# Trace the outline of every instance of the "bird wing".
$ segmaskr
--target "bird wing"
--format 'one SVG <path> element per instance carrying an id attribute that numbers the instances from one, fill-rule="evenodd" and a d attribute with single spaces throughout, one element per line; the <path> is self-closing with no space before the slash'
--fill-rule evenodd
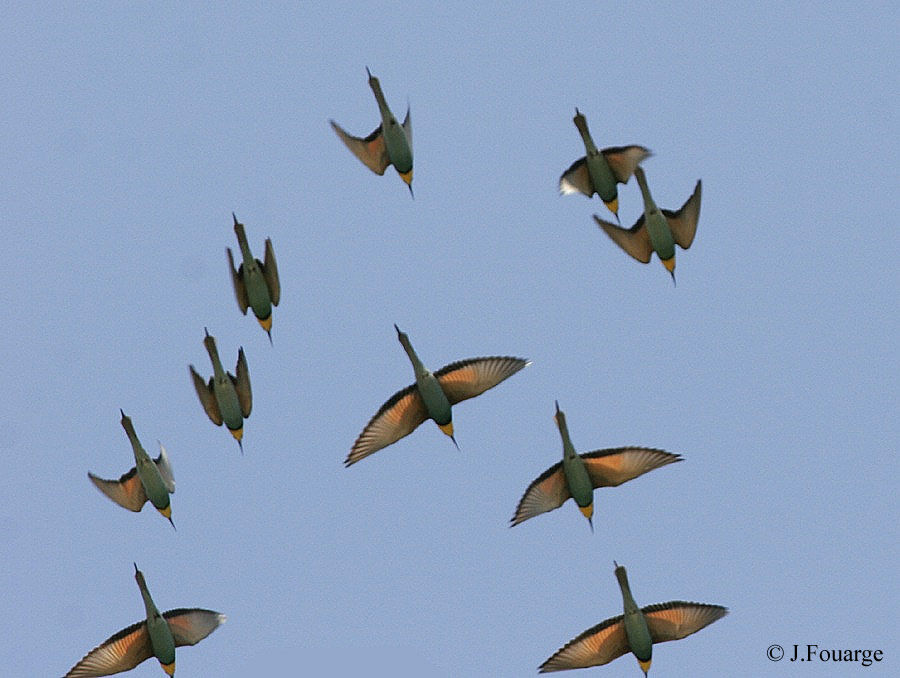
<path id="1" fill-rule="evenodd" d="M 215 425 L 219 426 L 223 422 L 219 407 L 214 394 L 212 378 L 207 384 L 191 365 L 190 370 L 195 389 L 202 406 L 210 419 Z"/>
<path id="2" fill-rule="evenodd" d="M 148 499 L 139 477 L 136 472 L 136 468 L 131 469 L 117 480 L 106 480 L 88 472 L 88 477 L 99 490 L 118 505 L 135 512 L 139 512 Z"/>
<path id="3" fill-rule="evenodd" d="M 89 652 L 66 674 L 64 678 L 90 678 L 109 675 L 129 670 L 152 656 L 153 652 L 145 620 L 123 629 Z"/>
<path id="4" fill-rule="evenodd" d="M 667 603 L 655 604 L 642 608 L 653 643 L 681 639 L 698 631 L 729 613 L 728 609 L 723 606 L 682 601 L 672 601 Z"/>
<path id="5" fill-rule="evenodd" d="M 365 139 L 355 137 L 347 133 L 335 122 L 331 120 L 331 126 L 350 151 L 371 170 L 377 174 L 383 175 L 390 161 L 380 125 Z"/>
<path id="6" fill-rule="evenodd" d="M 559 182 L 559 191 L 563 194 L 571 194 L 580 192 L 589 197 L 591 197 L 595 191 L 590 176 L 586 162 L 586 157 L 582 157 L 574 162 L 561 176 Z"/>
<path id="7" fill-rule="evenodd" d="M 240 309 L 246 315 L 249 302 L 247 291 L 242 277 L 243 263 L 237 270 L 235 267 L 232 252 L 230 248 L 226 248 L 235 296 Z"/>
<path id="8" fill-rule="evenodd" d="M 542 664 L 539 668 L 540 673 L 595 666 L 606 664 L 630 651 L 625 631 L 622 614 L 604 621 L 589 629 L 570 641 Z"/>
<path id="9" fill-rule="evenodd" d="M 645 159 L 653 154 L 647 148 L 636 145 L 621 147 L 612 147 L 606 148 L 601 151 L 619 183 L 626 184 L 633 173 L 635 168 Z"/>
<path id="10" fill-rule="evenodd" d="M 162 615 L 166 620 L 173 637 L 176 647 L 188 645 L 194 645 L 212 633 L 218 626 L 226 621 L 226 616 L 220 613 L 206 609 L 194 608 L 180 608 L 167 611 Z"/>
<path id="11" fill-rule="evenodd" d="M 158 457 L 154 460 L 164 484 L 169 493 L 174 493 L 175 489 L 175 484 L 174 477 L 169 459 L 166 450 L 163 445 L 159 442 L 160 452 Z"/>
<path id="12" fill-rule="evenodd" d="M 268 289 L 271 301 L 273 305 L 277 306 L 280 300 L 280 284 L 274 250 L 270 239 L 268 237 L 265 242 L 265 251 L 264 262 L 261 267 Z"/>
<path id="13" fill-rule="evenodd" d="M 642 263 L 649 263 L 653 250 L 652 244 L 647 230 L 644 226 L 644 215 L 642 215 L 631 229 L 626 229 L 609 222 L 605 221 L 594 215 L 595 220 L 600 228 L 618 245 L 631 256 Z"/>
<path id="14" fill-rule="evenodd" d="M 230 376 L 238 398 L 242 414 L 244 418 L 249 417 L 252 407 L 252 394 L 248 366 L 242 346 L 240 349 L 236 366 L 236 376 Z"/>
<path id="15" fill-rule="evenodd" d="M 360 433 L 344 463 L 348 466 L 406 436 L 428 418 L 427 410 L 416 385 L 412 384 L 398 392 L 385 402 Z"/>
<path id="16" fill-rule="evenodd" d="M 455 404 L 463 400 L 474 397 L 493 387 L 528 365 L 530 361 L 520 358 L 504 356 L 490 356 L 458 361 L 443 367 L 434 374 L 451 405 Z"/>
<path id="17" fill-rule="evenodd" d="M 412 130 L 411 125 L 410 110 L 408 105 L 407 113 L 402 126 L 406 134 L 408 142 L 411 150 L 412 148 Z"/>
<path id="18" fill-rule="evenodd" d="M 676 243 L 684 249 L 689 249 L 695 236 L 700 211 L 702 183 L 698 180 L 693 193 L 690 197 L 678 211 L 662 210 Z"/>
<path id="19" fill-rule="evenodd" d="M 659 449 L 639 447 L 624 447 L 620 448 L 593 451 L 581 455 L 594 488 L 619 485 L 652 470 L 671 463 L 681 461 L 682 457 L 676 454 L 672 454 Z"/>
<path id="20" fill-rule="evenodd" d="M 511 527 L 535 516 L 558 508 L 571 496 L 561 462 L 549 468 L 530 484 L 521 499 L 511 520 Z"/>

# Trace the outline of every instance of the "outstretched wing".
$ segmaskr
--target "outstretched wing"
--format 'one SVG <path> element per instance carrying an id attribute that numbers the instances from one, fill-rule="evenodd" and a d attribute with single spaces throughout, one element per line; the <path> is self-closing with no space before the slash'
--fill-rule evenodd
<path id="1" fill-rule="evenodd" d="M 89 652 L 66 674 L 64 678 L 91 678 L 110 675 L 129 670 L 136 666 L 153 655 L 150 639 L 145 621 L 141 621 L 120 631 Z"/>
<path id="2" fill-rule="evenodd" d="M 594 488 L 609 486 L 617 486 L 656 468 L 682 460 L 680 455 L 669 453 L 659 449 L 638 447 L 624 447 L 590 452 L 581 455 Z"/>
<path id="3" fill-rule="evenodd" d="M 416 385 L 412 384 L 396 393 L 386 401 L 368 423 L 358 437 L 344 463 L 348 466 L 408 435 L 428 418 L 427 410 Z"/>
<path id="4" fill-rule="evenodd" d="M 629 651 L 629 647 L 623 621 L 623 616 L 619 615 L 604 621 L 589 629 L 570 641 L 542 664 L 538 672 L 543 673 L 602 665 L 610 662 Z"/>
<path id="5" fill-rule="evenodd" d="M 227 255 L 229 262 L 229 268 L 233 284 L 236 300 L 242 312 L 246 315 L 249 302 L 247 291 L 242 276 L 243 263 L 239 268 L 235 268 L 232 252 L 230 248 L 226 248 Z"/>
<path id="6" fill-rule="evenodd" d="M 370 169 L 377 174 L 383 175 L 390 161 L 380 125 L 365 139 L 352 136 L 343 130 L 335 121 L 331 120 L 330 124 L 334 130 L 351 152 Z"/>
<path id="7" fill-rule="evenodd" d="M 117 480 L 106 480 L 88 472 L 88 476 L 91 481 L 100 491 L 117 504 L 131 511 L 139 512 L 148 499 L 139 477 L 136 472 L 136 468 L 131 469 Z"/>
<path id="8" fill-rule="evenodd" d="M 176 646 L 194 645 L 212 633 L 218 626 L 226 621 L 226 615 L 210 610 L 197 608 L 180 608 L 167 611 L 162 615 L 167 621 Z"/>
<path id="9" fill-rule="evenodd" d="M 174 477 L 169 459 L 166 450 L 163 445 L 159 442 L 160 452 L 158 457 L 154 460 L 164 484 L 169 493 L 174 493 L 175 489 L 175 484 Z"/>
<path id="10" fill-rule="evenodd" d="M 647 148 L 636 145 L 630 145 L 623 147 L 612 147 L 606 148 L 601 151 L 619 183 L 626 184 L 636 168 L 641 162 L 652 154 Z"/>
<path id="11" fill-rule="evenodd" d="M 700 211 L 702 183 L 699 179 L 692 195 L 677 212 L 662 210 L 676 243 L 684 249 L 689 248 L 695 236 Z"/>
<path id="12" fill-rule="evenodd" d="M 642 608 L 653 643 L 681 639 L 696 632 L 723 617 L 728 613 L 728 609 L 723 606 L 682 601 L 672 601 L 667 603 L 655 604 Z"/>
<path id="13" fill-rule="evenodd" d="M 571 497 L 561 462 L 549 468 L 530 484 L 523 495 L 511 520 L 511 527 L 539 514 L 553 510 L 559 507 Z"/>
<path id="14" fill-rule="evenodd" d="M 242 346 L 239 350 L 238 360 L 236 366 L 236 376 L 232 377 L 232 381 L 238 398 L 242 414 L 244 418 L 249 417 L 252 407 L 252 393 L 248 367 L 245 355 Z"/>
<path id="15" fill-rule="evenodd" d="M 618 245 L 627 253 L 638 261 L 644 263 L 649 263 L 653 250 L 652 244 L 647 230 L 644 226 L 644 215 L 642 215 L 631 229 L 626 229 L 601 219 L 595 214 L 594 219 L 602 230 Z"/>
<path id="16" fill-rule="evenodd" d="M 272 304 L 277 306 L 280 300 L 280 283 L 278 274 L 277 265 L 271 240 L 268 237 L 265 242 L 265 251 L 264 262 L 261 268 L 266 282 Z"/>
<path id="17" fill-rule="evenodd" d="M 514 357 L 491 356 L 464 360 L 452 363 L 433 373 L 451 405 L 476 396 L 493 387 L 528 365 L 530 361 Z"/>
<path id="18" fill-rule="evenodd" d="M 577 160 L 560 176 L 559 185 L 559 190 L 561 194 L 571 194 L 579 192 L 589 197 L 595 192 L 586 163 L 586 157 L 582 157 Z"/>
<path id="19" fill-rule="evenodd" d="M 203 408 L 212 422 L 218 426 L 222 424 L 222 417 L 214 394 L 212 377 L 207 384 L 191 365 L 189 367 L 194 387 Z"/>

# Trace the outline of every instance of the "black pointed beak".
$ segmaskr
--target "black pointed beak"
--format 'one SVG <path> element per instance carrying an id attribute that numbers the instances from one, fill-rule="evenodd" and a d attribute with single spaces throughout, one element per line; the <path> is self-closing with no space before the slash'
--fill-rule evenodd
<path id="1" fill-rule="evenodd" d="M 674 270 L 673 270 L 669 272 L 673 281 L 673 285 L 677 287 L 677 282 L 675 276 Z"/>
<path id="2" fill-rule="evenodd" d="M 414 199 L 414 195 L 413 190 L 411 183 L 410 183 L 408 184 L 407 185 L 412 199 Z"/>
<path id="3" fill-rule="evenodd" d="M 450 435 L 451 439 L 456 447 L 456 448 L 459 452 L 459 446 L 453 435 Z"/>
<path id="4" fill-rule="evenodd" d="M 174 530 L 175 529 L 177 532 L 177 529 L 171 517 L 168 518 L 168 519 Z"/>
<path id="5" fill-rule="evenodd" d="M 273 347 L 273 342 L 271 334 L 271 330 L 267 331 L 267 335 L 269 339 L 271 347 L 272 345 Z"/>

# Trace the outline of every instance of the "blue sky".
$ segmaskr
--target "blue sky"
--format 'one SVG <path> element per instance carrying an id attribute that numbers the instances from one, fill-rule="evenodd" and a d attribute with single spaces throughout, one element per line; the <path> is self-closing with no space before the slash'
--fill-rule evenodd
<path id="1" fill-rule="evenodd" d="M 0 26 L 3 238 L 8 250 L 2 309 L 4 499 L 0 657 L 9 676 L 62 675 L 90 648 L 144 614 L 131 565 L 137 561 L 160 608 L 202 606 L 228 614 L 228 622 L 196 647 L 178 650 L 178 677 L 243 675 L 526 676 L 575 634 L 622 611 L 612 560 L 625 564 L 639 605 L 682 599 L 727 605 L 731 614 L 693 637 L 657 647 L 651 675 L 784 676 L 799 669 L 765 659 L 769 644 L 882 649 L 887 658 L 867 675 L 896 673 L 897 529 L 898 370 L 897 91 L 896 7 L 890 3 L 772 4 L 742 9 L 718 4 L 580 3 L 560 5 L 331 2 L 277 7 L 107 4 L 10 8 Z M 596 227 L 590 215 L 608 216 L 598 199 L 557 195 L 557 178 L 584 150 L 571 118 L 577 105 L 600 146 L 640 143 L 655 153 L 643 164 L 657 204 L 675 210 L 703 179 L 703 203 L 696 241 L 677 255 L 677 288 L 655 258 L 647 267 L 627 257 Z M 370 415 L 413 376 L 391 324 L 398 323 L 432 370 L 457 359 L 494 354 L 528 357 L 534 364 L 484 395 L 453 409 L 459 452 L 432 424 L 347 470 L 341 463 Z M 571 503 L 510 530 L 508 520 L 529 482 L 561 457 L 552 415 L 557 398 L 579 451 L 636 444 L 683 454 L 685 461 L 595 495 L 594 534 Z M 129 414 L 147 450 L 166 444 L 176 478 L 172 528 L 150 508 L 132 515 L 92 488 L 85 473 L 117 478 L 134 463 L 118 410 Z M 397 116 L 412 106 L 415 201 L 392 169 L 379 178 L 354 159 L 327 125 L 332 117 L 351 133 L 366 135 L 379 123 L 364 67 L 378 77 Z M 208 422 L 191 387 L 187 366 L 211 370 L 201 340 L 207 326 L 231 370 L 243 345 L 255 395 L 241 456 L 229 434 Z M 272 237 L 281 274 L 282 300 L 274 316 L 273 342 L 234 302 L 224 249 L 235 247 L 231 211 L 243 221 L 255 253 Z M 620 217 L 630 227 L 642 210 L 634 181 L 620 188 Z M 631 656 L 583 675 L 641 675 Z M 162 676 L 154 661 L 128 675 Z"/>

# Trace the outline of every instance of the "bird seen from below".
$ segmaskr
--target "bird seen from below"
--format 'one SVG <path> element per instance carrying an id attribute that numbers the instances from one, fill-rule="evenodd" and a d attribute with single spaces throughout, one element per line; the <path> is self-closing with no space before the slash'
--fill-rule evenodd
<path id="1" fill-rule="evenodd" d="M 245 316 L 250 306 L 260 325 L 266 331 L 271 344 L 272 307 L 277 306 L 280 300 L 280 284 L 273 246 L 269 237 L 265 241 L 265 249 L 264 262 L 254 258 L 249 247 L 244 227 L 232 212 L 234 223 L 234 229 L 241 252 L 242 262 L 236 270 L 231 249 L 226 248 L 235 295 L 239 307 Z"/>
<path id="2" fill-rule="evenodd" d="M 142 573 L 135 564 L 135 577 L 145 605 L 146 619 L 123 629 L 89 652 L 66 674 L 64 678 L 90 678 L 110 675 L 130 670 L 152 656 L 156 657 L 167 675 L 173 676 L 175 671 L 175 647 L 194 645 L 205 638 L 227 619 L 225 615 L 211 610 L 196 608 L 179 608 L 160 613 L 153 601 Z"/>
<path id="3" fill-rule="evenodd" d="M 636 260 L 648 264 L 654 250 L 675 283 L 675 243 L 685 250 L 690 247 L 695 236 L 700 210 L 702 185 L 699 179 L 696 184 L 694 192 L 678 211 L 660 210 L 656 205 L 652 197 L 642 168 L 636 167 L 634 173 L 642 193 L 644 205 L 644 213 L 629 230 L 593 216 L 597 223 L 611 239 Z"/>
<path id="4" fill-rule="evenodd" d="M 683 601 L 674 601 L 638 608 L 630 590 L 625 568 L 614 562 L 616 577 L 623 597 L 624 614 L 608 619 L 585 631 L 573 639 L 544 662 L 539 668 L 540 673 L 596 666 L 606 664 L 630 651 L 634 654 L 642 671 L 646 677 L 651 664 L 653 644 L 681 639 L 698 631 L 726 615 L 729 610 L 723 606 Z"/>
<path id="5" fill-rule="evenodd" d="M 407 335 L 394 325 L 399 340 L 412 364 L 416 382 L 399 391 L 383 404 L 359 435 L 345 461 L 346 467 L 408 435 L 427 419 L 432 418 L 440 429 L 456 444 L 451 417 L 451 406 L 480 394 L 493 387 L 528 365 L 530 361 L 521 358 L 494 356 L 469 359 L 451 363 L 433 373 L 426 368 L 415 352 Z"/>
<path id="6" fill-rule="evenodd" d="M 206 328 L 204 342 L 215 373 L 206 383 L 191 364 L 189 368 L 196 392 L 205 412 L 213 423 L 218 426 L 224 423 L 238 443 L 242 452 L 243 421 L 250 415 L 252 404 L 252 396 L 248 366 L 243 349 L 239 349 L 235 376 L 225 371 L 219 358 L 214 337 L 210 336 Z"/>
<path id="7" fill-rule="evenodd" d="M 542 513 L 557 509 L 569 498 L 573 499 L 593 529 L 593 492 L 595 488 L 617 486 L 659 467 L 683 460 L 681 456 L 657 449 L 641 447 L 626 447 L 593 451 L 578 455 L 570 439 L 564 412 L 560 410 L 557 402 L 554 417 L 562 439 L 563 453 L 562 461 L 549 468 L 529 485 L 519 503 L 511 522 L 513 526 Z"/>
<path id="8" fill-rule="evenodd" d="M 559 182 L 559 189 L 562 194 L 582 193 L 590 198 L 596 192 L 607 207 L 618 218 L 618 200 L 617 183 L 626 184 L 638 164 L 652 154 L 646 147 L 635 145 L 620 147 L 611 147 L 598 150 L 591 137 L 584 115 L 576 108 L 576 114 L 573 121 L 581 136 L 586 150 L 586 155 L 573 163 L 561 176 Z"/>
<path id="9" fill-rule="evenodd" d="M 165 449 L 160 443 L 160 454 L 156 459 L 152 459 L 142 446 L 136 434 L 131 419 L 120 410 L 122 425 L 132 445 L 135 462 L 135 466 L 117 480 L 105 480 L 88 471 L 88 478 L 99 490 L 118 505 L 135 512 L 139 512 L 148 500 L 175 528 L 171 515 L 170 494 L 175 492 L 174 479 L 170 463 Z"/>
<path id="10" fill-rule="evenodd" d="M 400 125 L 387 104 L 378 79 L 366 68 L 369 84 L 373 92 L 379 108 L 382 120 L 378 127 L 366 138 L 361 138 L 350 135 L 337 124 L 334 120 L 330 120 L 331 126 L 350 151 L 371 170 L 379 175 L 383 175 L 388 165 L 393 165 L 401 178 L 407 185 L 412 196 L 413 161 L 411 124 L 409 106 L 404 122 Z"/>

